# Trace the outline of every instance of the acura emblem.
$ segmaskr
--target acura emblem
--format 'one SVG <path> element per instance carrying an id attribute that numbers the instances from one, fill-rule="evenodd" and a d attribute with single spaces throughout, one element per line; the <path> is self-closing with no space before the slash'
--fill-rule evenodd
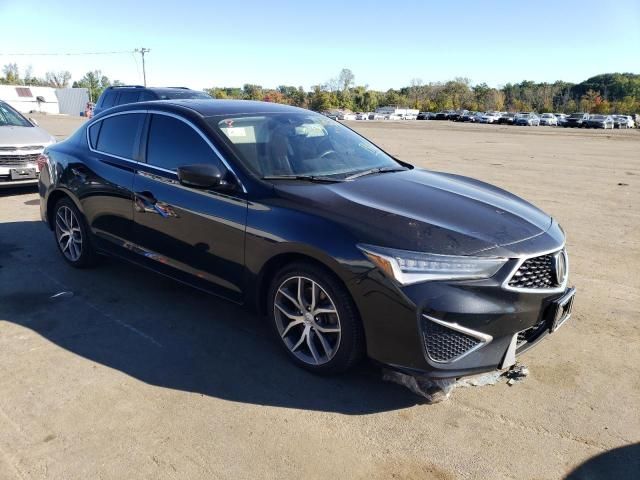
<path id="1" fill-rule="evenodd" d="M 566 259 L 564 251 L 560 251 L 554 255 L 554 268 L 557 285 L 562 285 L 566 277 Z"/>

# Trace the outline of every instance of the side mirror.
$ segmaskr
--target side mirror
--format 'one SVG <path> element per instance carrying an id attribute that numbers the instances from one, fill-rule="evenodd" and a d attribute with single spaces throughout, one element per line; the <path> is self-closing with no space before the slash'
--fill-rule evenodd
<path id="1" fill-rule="evenodd" d="M 39 126 L 37 121 L 34 119 L 30 117 L 28 119 L 30 123 L 34 126 Z"/>
<path id="2" fill-rule="evenodd" d="M 178 167 L 177 173 L 180 183 L 189 187 L 200 188 L 207 189 L 205 188 L 216 189 L 229 188 L 230 184 L 225 180 L 226 170 L 222 171 L 218 166 L 207 164 L 195 164 Z"/>

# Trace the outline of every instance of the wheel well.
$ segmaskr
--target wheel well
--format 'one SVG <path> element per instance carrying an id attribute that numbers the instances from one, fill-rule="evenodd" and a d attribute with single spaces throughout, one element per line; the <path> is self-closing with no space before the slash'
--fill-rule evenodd
<path id="1" fill-rule="evenodd" d="M 50 194 L 47 200 L 47 222 L 51 230 L 53 227 L 53 211 L 54 207 L 59 200 L 63 198 L 69 198 L 71 197 L 61 190 L 56 190 Z"/>
<path id="2" fill-rule="evenodd" d="M 324 263 L 312 257 L 303 254 L 295 253 L 286 253 L 277 255 L 269 260 L 263 267 L 258 277 L 257 288 L 257 306 L 258 312 L 262 315 L 266 314 L 267 308 L 267 296 L 271 280 L 277 271 L 288 264 L 299 262 L 309 263 L 321 268 L 331 275 L 337 281 L 341 284 L 350 295 L 350 293 L 342 279 L 329 267 Z"/>

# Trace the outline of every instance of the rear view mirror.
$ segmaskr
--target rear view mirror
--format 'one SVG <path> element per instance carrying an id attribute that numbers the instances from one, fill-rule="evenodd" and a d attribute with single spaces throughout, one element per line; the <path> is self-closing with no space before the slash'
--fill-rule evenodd
<path id="1" fill-rule="evenodd" d="M 222 171 L 219 167 L 208 164 L 195 164 L 178 167 L 177 173 L 180 183 L 186 186 L 198 188 L 209 188 L 214 189 L 224 187 L 228 187 L 229 183 L 225 181 L 226 171 Z"/>

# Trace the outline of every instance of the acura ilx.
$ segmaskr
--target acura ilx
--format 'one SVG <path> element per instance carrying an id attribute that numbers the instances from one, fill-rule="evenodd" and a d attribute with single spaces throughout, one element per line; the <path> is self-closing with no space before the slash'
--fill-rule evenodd
<path id="1" fill-rule="evenodd" d="M 39 157 L 41 216 L 51 230 L 63 259 L 75 268 L 92 267 L 100 255 L 119 257 L 215 295 L 255 309 L 270 323 L 275 337 L 294 363 L 317 373 L 333 373 L 346 370 L 365 356 L 401 372 L 437 378 L 452 378 L 509 367 L 519 355 L 559 328 L 570 317 L 575 290 L 568 287 L 569 265 L 563 230 L 553 218 L 515 195 L 476 179 L 418 168 L 391 155 L 342 124 L 308 110 L 271 103 L 217 100 L 168 100 L 117 106 L 91 119 L 65 141 L 51 146 Z"/>

